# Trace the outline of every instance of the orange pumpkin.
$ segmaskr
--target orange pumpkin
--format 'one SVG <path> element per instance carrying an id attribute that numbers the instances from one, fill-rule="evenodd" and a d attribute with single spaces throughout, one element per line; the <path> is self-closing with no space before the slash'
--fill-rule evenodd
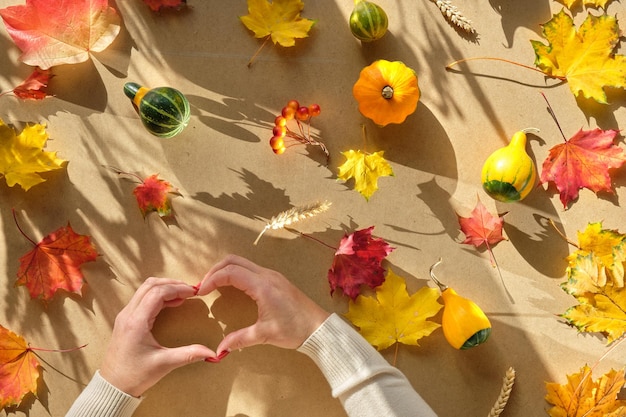
<path id="1" fill-rule="evenodd" d="M 420 95 L 417 76 L 413 70 L 400 61 L 391 62 L 386 60 L 379 60 L 362 69 L 358 80 L 353 87 L 353 94 L 358 104 L 359 111 L 380 126 L 384 126 L 391 123 L 401 123 L 416 110 Z"/>

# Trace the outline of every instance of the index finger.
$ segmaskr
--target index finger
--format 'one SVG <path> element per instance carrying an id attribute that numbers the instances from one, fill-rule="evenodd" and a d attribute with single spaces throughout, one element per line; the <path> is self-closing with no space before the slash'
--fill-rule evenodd
<path id="1" fill-rule="evenodd" d="M 207 274 L 201 284 L 198 291 L 198 295 L 205 295 L 220 287 L 231 286 L 243 291 L 256 302 L 257 288 L 259 288 L 260 279 L 259 274 L 241 265 L 230 263 Z"/>
<path id="2" fill-rule="evenodd" d="M 246 271 L 241 271 L 238 273 L 243 274 L 247 271 L 248 274 L 259 275 L 264 269 L 248 259 L 235 255 L 228 255 L 209 270 L 201 282 L 196 288 L 198 289 L 198 295 L 204 295 L 208 294 L 217 288 L 223 286 L 234 286 L 245 291 L 245 289 L 237 286 L 233 283 L 225 283 L 221 280 L 228 279 L 224 277 L 220 277 L 220 283 L 218 284 L 213 276 L 219 271 L 226 269 L 238 267 Z M 249 285 L 240 280 L 248 278 L 239 276 L 236 280 L 242 285 Z"/>
<path id="3" fill-rule="evenodd" d="M 140 322 L 152 322 L 160 312 L 164 308 L 171 304 L 172 301 L 181 300 L 191 297 L 195 294 L 195 289 L 191 286 L 185 283 L 179 282 L 164 282 L 149 287 L 147 291 L 143 293 L 143 296 L 134 303 L 131 308 L 133 309 L 132 313 L 136 320 Z"/>

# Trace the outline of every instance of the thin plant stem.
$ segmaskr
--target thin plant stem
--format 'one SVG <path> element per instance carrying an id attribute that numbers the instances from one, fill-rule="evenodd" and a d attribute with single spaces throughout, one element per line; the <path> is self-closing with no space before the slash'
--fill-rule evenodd
<path id="1" fill-rule="evenodd" d="M 335 251 L 337 251 L 337 248 L 332 246 L 332 245 L 326 243 L 321 240 L 314 237 L 308 234 L 304 233 L 292 228 L 286 227 L 284 229 L 290 232 L 301 236 L 312 240 L 322 245 Z"/>
<path id="2" fill-rule="evenodd" d="M 20 225 L 17 220 L 17 216 L 14 208 L 12 208 L 12 213 L 14 220 L 15 223 L 20 233 L 31 243 L 35 246 L 37 246 L 37 243 L 32 240 L 22 229 Z"/>
<path id="3" fill-rule="evenodd" d="M 270 35 L 268 35 L 265 39 L 263 43 L 261 45 L 253 55 L 250 59 L 247 64 L 247 67 L 249 68 L 251 67 L 254 60 L 259 54 L 264 47 L 266 45 L 270 38 Z"/>
<path id="4" fill-rule="evenodd" d="M 553 220 L 552 219 L 548 219 L 548 221 L 559 235 L 569 244 L 577 248 L 578 249 L 580 249 L 580 246 L 577 244 L 568 239 L 556 226 Z"/>
<path id="5" fill-rule="evenodd" d="M 566 77 L 547 74 L 539 69 L 516 62 L 508 60 L 503 58 L 491 57 L 473 57 L 469 58 L 466 58 L 455 61 L 451 63 L 446 66 L 446 70 L 451 70 L 452 67 L 458 64 L 470 61 L 479 60 L 488 60 L 504 62 L 518 66 L 538 72 L 548 77 L 558 79 L 562 81 L 566 81 Z"/>
<path id="6" fill-rule="evenodd" d="M 566 138 L 562 129 L 559 123 L 555 113 L 548 100 L 544 93 L 540 93 L 546 102 L 548 107 L 548 111 L 551 116 L 555 122 L 565 142 L 567 142 L 567 138 Z"/>

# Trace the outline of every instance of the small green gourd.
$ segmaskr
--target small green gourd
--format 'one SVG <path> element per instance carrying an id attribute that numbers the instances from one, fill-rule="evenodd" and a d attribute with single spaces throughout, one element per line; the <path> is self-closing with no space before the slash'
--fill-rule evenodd
<path id="1" fill-rule="evenodd" d="M 516 132 L 508 145 L 495 151 L 488 157 L 483 166 L 481 174 L 481 179 L 483 188 L 490 197 L 502 202 L 514 202 L 524 199 L 534 188 L 537 175 L 535 165 L 532 159 L 527 153 L 525 149 L 526 143 L 526 132 L 537 129 L 526 129 L 521 131 Z"/>
<path id="2" fill-rule="evenodd" d="M 491 333 L 492 328 L 489 320 L 485 314 L 476 303 L 457 294 L 456 291 L 442 283 L 434 276 L 434 268 L 442 262 L 440 258 L 430 269 L 430 275 L 432 280 L 439 286 L 444 304 L 441 326 L 445 337 L 449 344 L 456 349 L 465 350 L 479 345 L 487 341 Z"/>
<path id="3" fill-rule="evenodd" d="M 170 138 L 180 133 L 188 124 L 190 117 L 190 107 L 187 98 L 179 91 L 170 87 L 159 87 L 150 89 L 133 82 L 129 82 L 124 85 L 124 92 L 127 97 L 131 99 L 140 117 L 142 123 L 147 130 L 152 134 L 161 138 Z"/>
<path id="4" fill-rule="evenodd" d="M 355 6 L 350 16 L 349 21 L 351 32 L 356 38 L 364 42 L 370 42 L 382 38 L 386 33 L 388 26 L 388 18 L 386 12 L 378 5 L 372 2 L 365 0 L 355 0 Z"/>

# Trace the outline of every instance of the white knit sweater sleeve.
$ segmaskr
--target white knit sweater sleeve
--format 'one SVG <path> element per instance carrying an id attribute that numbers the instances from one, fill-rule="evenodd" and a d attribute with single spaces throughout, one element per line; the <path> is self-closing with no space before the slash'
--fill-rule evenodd
<path id="1" fill-rule="evenodd" d="M 303 344 L 298 350 L 311 358 L 318 366 L 329 383 L 334 397 L 339 399 L 348 415 L 352 417 L 437 417 L 434 412 L 414 389 L 404 375 L 396 368 L 392 366 L 362 337 L 347 323 L 336 314 L 332 314 Z"/>
<path id="2" fill-rule="evenodd" d="M 141 399 L 131 396 L 116 388 L 103 378 L 97 370 L 91 381 L 76 400 L 66 415 L 66 417 L 130 417 L 141 402 Z"/>

